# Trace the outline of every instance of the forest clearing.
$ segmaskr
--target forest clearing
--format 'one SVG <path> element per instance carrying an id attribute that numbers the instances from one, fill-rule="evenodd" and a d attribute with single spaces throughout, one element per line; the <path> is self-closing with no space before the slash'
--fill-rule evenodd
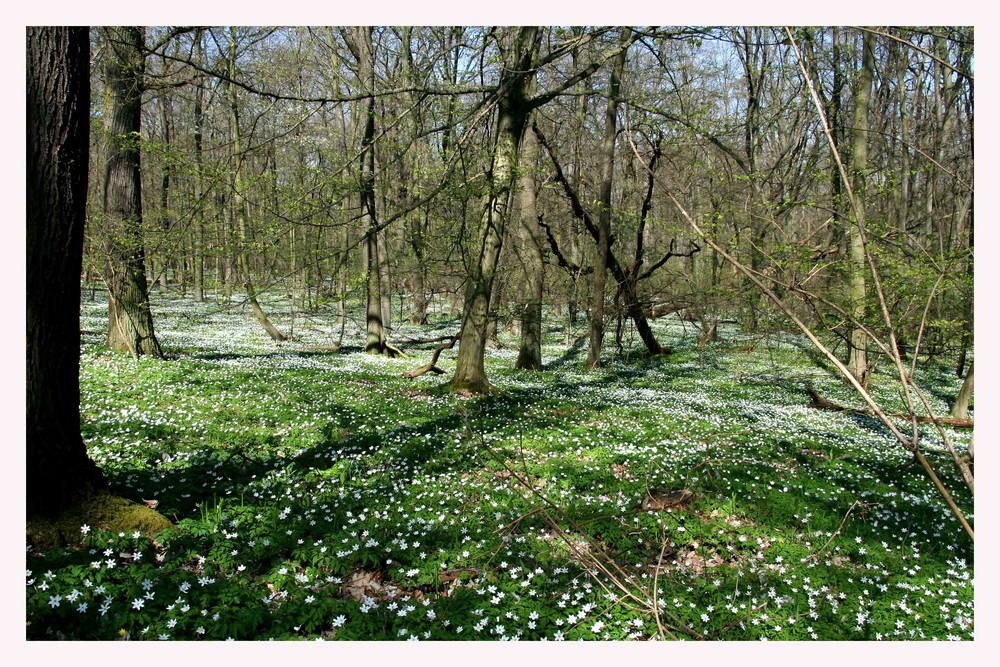
<path id="1" fill-rule="evenodd" d="M 27 27 L 26 637 L 30 640 L 974 640 L 974 29 L 970 26 L 228 26 Z"/>

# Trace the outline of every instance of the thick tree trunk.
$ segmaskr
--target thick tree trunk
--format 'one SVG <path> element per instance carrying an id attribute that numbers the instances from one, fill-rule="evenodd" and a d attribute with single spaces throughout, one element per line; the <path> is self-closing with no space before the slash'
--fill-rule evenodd
<path id="1" fill-rule="evenodd" d="M 109 290 L 109 316 L 108 347 L 128 352 L 137 358 L 141 355 L 162 357 L 162 352 L 155 336 L 149 301 L 145 267 L 145 254 L 142 236 L 142 214 L 140 156 L 140 124 L 144 69 L 143 27 L 103 28 L 107 46 L 105 75 L 109 107 L 106 114 L 107 148 L 104 194 L 105 248 L 107 263 L 105 279 Z"/>
<path id="2" fill-rule="evenodd" d="M 521 340 L 519 354 L 515 364 L 516 368 L 531 370 L 542 370 L 541 344 L 542 340 L 542 303 L 544 288 L 544 262 L 543 251 L 545 236 L 539 224 L 537 204 L 535 171 L 537 167 L 538 148 L 537 139 L 532 129 L 526 128 L 522 142 L 519 186 L 522 253 L 521 260 L 524 273 L 524 289 L 522 298 L 521 327 Z"/>
<path id="3" fill-rule="evenodd" d="M 466 289 L 459 351 L 455 373 L 450 383 L 453 389 L 481 393 L 489 391 L 490 386 L 485 373 L 484 360 L 491 295 L 501 249 L 505 237 L 510 199 L 514 184 L 514 173 L 518 160 L 518 152 L 528 113 L 525 93 L 529 78 L 534 75 L 529 66 L 538 47 L 538 27 L 522 27 L 512 46 L 498 86 L 498 119 L 490 182 L 490 190 L 480 224 Z"/>
<path id="4" fill-rule="evenodd" d="M 367 336 L 365 351 L 372 354 L 380 354 L 387 353 L 387 338 L 383 321 L 383 306 L 381 298 L 381 273 L 379 269 L 380 260 L 376 233 L 369 231 L 365 238 L 365 249 L 364 256 L 366 268 L 366 302 Z"/>
<path id="5" fill-rule="evenodd" d="M 89 30 L 85 27 L 28 27 L 27 32 L 27 168 L 26 297 L 27 350 L 26 361 L 26 507 L 28 516 L 54 515 L 106 485 L 104 477 L 88 455 L 80 434 L 79 351 L 80 284 L 88 178 L 90 105 Z"/>

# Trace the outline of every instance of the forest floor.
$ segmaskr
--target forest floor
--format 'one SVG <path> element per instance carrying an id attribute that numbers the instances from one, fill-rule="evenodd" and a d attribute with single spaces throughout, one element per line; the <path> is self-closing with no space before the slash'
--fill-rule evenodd
<path id="1" fill-rule="evenodd" d="M 275 325 L 295 339 L 274 345 L 246 309 L 153 294 L 157 335 L 169 358 L 133 360 L 104 348 L 107 302 L 86 290 L 82 307 L 81 411 L 84 442 L 119 494 L 151 501 L 176 527 L 154 537 L 81 526 L 78 545 L 44 550 L 28 544 L 26 609 L 28 639 L 316 639 L 357 640 L 520 639 L 905 640 L 974 638 L 973 546 L 919 467 L 875 419 L 809 408 L 805 382 L 841 405 L 864 407 L 801 337 L 782 333 L 752 338 L 733 325 L 721 325 L 719 342 L 699 349 L 695 327 L 671 316 L 654 321 L 659 340 L 675 351 L 658 359 L 612 359 L 597 373 L 583 370 L 585 327 L 547 330 L 543 372 L 516 371 L 517 341 L 501 333 L 502 348 L 488 350 L 487 372 L 498 393 L 470 398 L 440 391 L 449 376 L 400 377 L 429 361 L 434 344 L 411 345 L 406 341 L 453 334 L 459 323 L 442 317 L 423 327 L 400 325 L 389 339 L 408 353 L 397 360 L 365 355 L 358 323 L 349 322 L 342 347 L 331 350 L 337 331 L 331 312 L 289 317 L 288 303 L 270 304 Z M 922 363 L 917 375 L 943 415 L 961 384 L 944 363 Z M 973 507 L 938 437 L 928 427 L 920 442 L 962 508 Z M 890 410 L 903 410 L 891 377 L 878 374 L 873 392 Z M 955 430 L 954 442 L 964 451 L 971 432 Z M 448 351 L 439 364 L 452 371 L 455 351 Z"/>

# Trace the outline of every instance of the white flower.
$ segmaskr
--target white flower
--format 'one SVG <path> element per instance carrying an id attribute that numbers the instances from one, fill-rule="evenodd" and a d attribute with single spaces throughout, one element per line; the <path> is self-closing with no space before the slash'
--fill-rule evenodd
<path id="1" fill-rule="evenodd" d="M 340 615 L 333 620 L 332 625 L 335 628 L 343 626 L 346 621 L 346 617 L 344 615 Z"/>

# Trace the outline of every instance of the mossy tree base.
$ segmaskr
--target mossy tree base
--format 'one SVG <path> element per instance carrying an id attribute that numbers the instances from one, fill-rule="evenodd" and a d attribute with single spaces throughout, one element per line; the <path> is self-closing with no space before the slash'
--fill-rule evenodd
<path id="1" fill-rule="evenodd" d="M 42 550 L 65 546 L 80 545 L 82 539 L 81 526 L 88 525 L 94 529 L 118 532 L 133 532 L 137 530 L 151 538 L 173 525 L 168 519 L 158 512 L 142 504 L 105 492 L 98 492 L 89 498 L 67 510 L 55 518 L 29 517 L 26 526 L 26 540 L 36 548 Z"/>

